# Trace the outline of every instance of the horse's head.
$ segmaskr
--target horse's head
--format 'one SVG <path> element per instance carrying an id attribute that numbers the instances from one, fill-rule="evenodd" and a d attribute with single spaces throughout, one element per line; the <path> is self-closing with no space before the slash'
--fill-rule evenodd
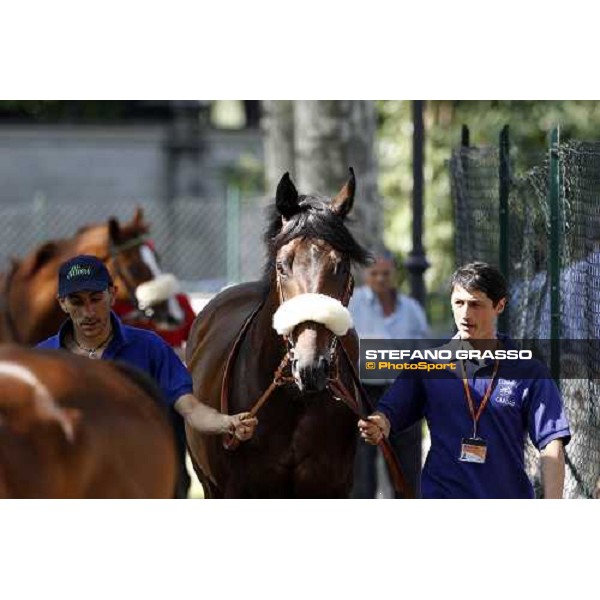
<path id="1" fill-rule="evenodd" d="M 172 275 L 162 273 L 158 263 L 158 258 L 152 245 L 146 238 L 150 227 L 145 223 L 142 209 L 138 207 L 131 222 L 122 225 L 112 216 L 108 222 L 108 238 L 110 263 L 119 291 L 119 300 L 130 302 L 159 326 L 167 327 L 179 324 L 183 316 L 178 304 L 174 300 L 174 295 L 178 290 L 178 280 Z"/>
<path id="2" fill-rule="evenodd" d="M 312 195 L 299 195 L 288 174 L 284 175 L 277 188 L 276 201 L 276 215 L 267 234 L 269 249 L 269 274 L 278 292 L 280 305 L 274 316 L 273 325 L 280 334 L 286 336 L 292 350 L 292 374 L 301 391 L 320 391 L 325 389 L 329 377 L 336 336 L 344 336 L 352 326 L 352 320 L 346 307 L 352 293 L 353 281 L 351 270 L 352 261 L 364 265 L 369 255 L 354 239 L 344 222 L 353 205 L 356 186 L 354 172 L 350 168 L 350 177 L 337 196 L 331 199 Z"/>
<path id="3" fill-rule="evenodd" d="M 121 224 L 117 218 L 111 217 L 107 223 L 83 227 L 76 234 L 76 254 L 93 254 L 105 260 L 117 287 L 117 311 L 128 321 L 138 322 L 140 317 L 151 318 L 158 327 L 169 327 L 179 325 L 184 317 L 173 295 L 178 291 L 178 281 L 173 275 L 161 273 L 155 251 L 148 241 L 149 225 L 144 221 L 143 210 L 138 207 L 131 221 Z"/>

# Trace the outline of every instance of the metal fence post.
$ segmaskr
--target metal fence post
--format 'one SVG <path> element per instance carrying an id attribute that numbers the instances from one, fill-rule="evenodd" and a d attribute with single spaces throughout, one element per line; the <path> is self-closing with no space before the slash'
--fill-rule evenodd
<path id="1" fill-rule="evenodd" d="M 560 297 L 560 180 L 559 127 L 555 127 L 551 134 L 549 158 L 550 163 L 549 174 L 550 234 L 549 263 L 548 267 L 550 287 L 551 337 L 550 370 L 558 386 L 560 382 L 560 328 L 561 320 Z"/>
<path id="2" fill-rule="evenodd" d="M 461 146 L 467 148 L 470 146 L 470 132 L 468 126 L 463 124 L 461 130 Z"/>
<path id="3" fill-rule="evenodd" d="M 227 206 L 226 224 L 227 240 L 227 284 L 239 283 L 240 279 L 240 193 L 238 186 L 228 185 L 226 190 Z"/>
<path id="4" fill-rule="evenodd" d="M 455 247 L 456 254 L 455 261 L 456 266 L 459 266 L 467 260 L 471 260 L 472 256 L 470 251 L 472 247 L 470 227 L 466 227 L 462 232 L 457 231 Z M 462 171 L 462 177 L 465 187 L 465 194 L 469 193 L 468 189 L 469 175 L 469 161 L 467 157 L 467 152 L 470 146 L 470 131 L 467 125 L 463 124 L 461 130 L 461 151 L 459 155 L 460 159 L 460 167 Z M 462 216 L 462 212 L 465 210 L 464 203 L 469 201 L 463 198 L 461 201 L 461 194 L 457 193 L 455 201 L 455 227 L 458 229 Z"/>
<path id="5" fill-rule="evenodd" d="M 43 243 L 49 239 L 47 228 L 47 207 L 48 203 L 46 195 L 41 191 L 37 191 L 34 195 L 32 206 L 33 220 L 33 228 L 35 232 L 32 242 L 39 245 Z"/>
<path id="6" fill-rule="evenodd" d="M 509 137 L 509 126 L 505 125 L 501 130 L 499 144 L 499 268 L 509 284 L 509 250 L 510 246 L 509 235 L 509 205 L 510 175 L 509 150 L 510 152 Z M 504 332 L 508 332 L 510 320 L 509 319 L 509 307 L 507 303 L 504 312 L 500 315 L 499 322 L 500 327 Z"/>
<path id="7" fill-rule="evenodd" d="M 425 307 L 426 293 L 423 274 L 430 265 L 426 258 L 423 242 L 423 179 L 425 131 L 424 122 L 424 101 L 412 101 L 413 115 L 413 189 L 412 204 L 413 212 L 412 235 L 412 249 L 404 263 L 409 275 L 411 294 L 421 305 Z"/>

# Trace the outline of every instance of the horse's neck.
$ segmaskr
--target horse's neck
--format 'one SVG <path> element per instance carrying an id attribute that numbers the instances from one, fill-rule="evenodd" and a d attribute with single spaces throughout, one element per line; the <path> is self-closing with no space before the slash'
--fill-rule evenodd
<path id="1" fill-rule="evenodd" d="M 255 356 L 260 360 L 264 360 L 267 356 L 279 364 L 282 359 L 286 349 L 285 343 L 282 337 L 278 335 L 273 326 L 273 316 L 279 305 L 279 301 L 277 295 L 276 290 L 271 289 L 262 308 L 258 313 L 249 333 L 248 339 L 251 343 L 255 351 Z"/>
<path id="2" fill-rule="evenodd" d="M 258 312 L 245 337 L 243 345 L 242 359 L 238 364 L 238 373 L 242 373 L 246 378 L 249 373 L 255 374 L 257 389 L 254 393 L 269 385 L 273 379 L 276 370 L 285 355 L 286 349 L 285 342 L 275 331 L 272 323 L 273 315 L 278 307 L 278 299 L 276 290 L 270 289 L 262 307 Z"/>

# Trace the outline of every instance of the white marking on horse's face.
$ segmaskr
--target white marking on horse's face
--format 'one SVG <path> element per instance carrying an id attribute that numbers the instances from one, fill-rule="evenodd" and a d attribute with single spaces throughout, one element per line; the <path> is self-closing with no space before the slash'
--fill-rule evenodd
<path id="1" fill-rule="evenodd" d="M 36 406 L 37 412 L 40 416 L 49 418 L 59 422 L 68 440 L 72 441 L 74 437 L 73 425 L 66 415 L 56 403 L 52 395 L 48 389 L 37 377 L 31 370 L 17 363 L 6 361 L 0 361 L 0 377 L 12 378 L 22 382 L 32 388 L 33 396 L 33 400 Z"/>
<path id="2" fill-rule="evenodd" d="M 155 254 L 149 246 L 144 243 L 140 248 L 140 255 L 143 261 L 148 267 L 154 278 L 155 278 L 162 274 L 162 272 L 158 264 Z"/>
<path id="3" fill-rule="evenodd" d="M 151 247 L 146 244 L 143 244 L 140 249 L 140 255 L 143 261 L 148 267 L 153 276 L 154 280 L 160 278 L 163 274 L 158 264 L 156 256 Z M 184 318 L 184 314 L 179 304 L 174 296 L 177 290 L 173 290 L 166 298 L 161 298 L 161 301 L 167 301 L 168 312 L 171 317 L 177 321 L 182 321 Z"/>

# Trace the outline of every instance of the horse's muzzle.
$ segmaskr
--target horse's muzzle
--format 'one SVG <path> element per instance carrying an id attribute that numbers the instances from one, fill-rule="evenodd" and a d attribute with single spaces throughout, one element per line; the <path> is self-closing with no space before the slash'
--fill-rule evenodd
<path id="1" fill-rule="evenodd" d="M 312 361 L 304 364 L 297 360 L 292 360 L 292 373 L 298 387 L 301 392 L 319 392 L 325 390 L 328 381 L 330 369 L 330 363 L 328 359 L 321 355 L 316 361 Z"/>

